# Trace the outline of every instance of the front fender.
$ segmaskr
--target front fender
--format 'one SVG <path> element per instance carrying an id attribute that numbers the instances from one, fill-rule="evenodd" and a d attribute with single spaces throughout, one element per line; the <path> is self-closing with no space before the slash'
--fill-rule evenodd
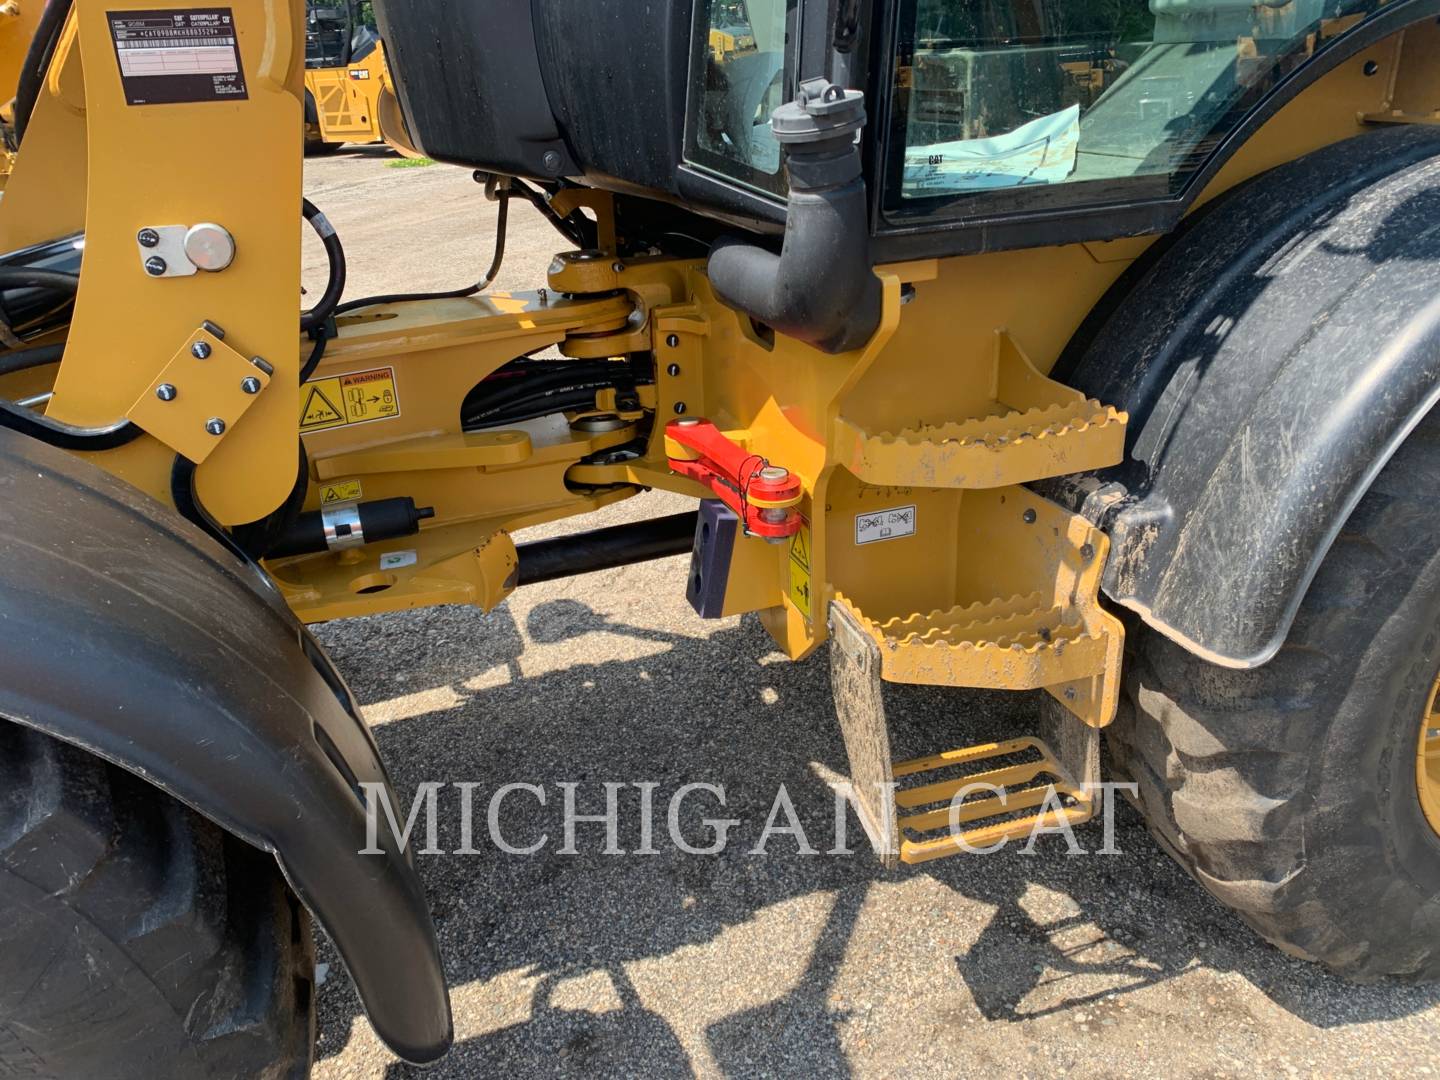
<path id="1" fill-rule="evenodd" d="M 389 784 L 378 750 L 340 677 L 258 568 L 237 558 L 173 512 L 86 462 L 9 431 L 0 430 L 0 715 L 77 745 L 142 777 L 242 839 L 274 854 L 292 888 L 333 940 L 350 972 L 376 1032 L 400 1056 L 423 1063 L 443 1055 L 452 1037 L 449 1002 L 432 921 L 416 871 L 385 828 L 378 829 L 383 855 L 359 855 L 366 842 L 363 782 Z"/>
<path id="2" fill-rule="evenodd" d="M 1281 646 L 1312 578 L 1350 513 L 1404 438 L 1440 396 L 1440 133 L 1419 125 L 1358 136 L 1277 168 L 1202 209 L 1172 243 L 1158 247 L 1117 286 L 1118 302 L 1091 341 L 1078 340 L 1054 376 L 1130 413 L 1125 463 L 1113 469 L 1047 486 L 1046 492 L 1099 521 L 1113 540 L 1102 589 L 1158 630 L 1212 662 L 1241 669 L 1266 663 Z"/>

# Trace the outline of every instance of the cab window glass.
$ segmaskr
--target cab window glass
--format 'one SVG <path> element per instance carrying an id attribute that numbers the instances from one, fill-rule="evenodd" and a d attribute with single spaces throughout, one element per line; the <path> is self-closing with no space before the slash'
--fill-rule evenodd
<path id="1" fill-rule="evenodd" d="M 1379 0 L 1001 0 L 909 0 L 900 28 L 887 173 L 887 207 L 923 206 L 927 201 L 983 199 L 1037 206 L 1051 202 L 1163 196 L 1179 190 L 1221 140 L 1277 81 L 1379 6 Z M 1061 188 L 1052 199 L 1034 190 Z"/>
<path id="2" fill-rule="evenodd" d="M 795 0 L 705 0 L 697 18 L 686 140 L 686 160 L 767 191 L 783 192 L 782 155 L 769 125 L 770 112 L 785 100 L 793 64 L 792 42 L 795 17 Z"/>

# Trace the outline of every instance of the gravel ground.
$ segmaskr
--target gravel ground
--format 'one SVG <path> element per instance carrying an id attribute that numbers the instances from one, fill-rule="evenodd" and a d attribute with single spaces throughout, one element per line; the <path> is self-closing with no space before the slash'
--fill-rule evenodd
<path id="1" fill-rule="evenodd" d="M 795 836 L 773 835 L 764 855 L 751 854 L 782 783 L 814 849 L 834 847 L 834 802 L 823 778 L 844 769 L 824 656 L 789 664 L 753 619 L 699 620 L 685 602 L 683 558 L 523 588 L 491 614 L 451 607 L 328 624 L 317 632 L 359 695 L 406 804 L 421 781 L 475 782 L 476 854 L 418 856 L 452 986 L 457 1045 L 427 1076 L 954 1076 L 1010 1071 L 1022 1076 L 1436 1075 L 1440 1070 L 1440 988 L 1346 984 L 1265 945 L 1158 850 L 1131 809 L 1116 812 L 1116 855 L 1069 856 L 1061 838 L 1045 838 L 1034 852 L 955 858 L 885 874 L 866 853 L 801 855 Z M 334 221 L 350 255 L 350 295 L 403 287 L 452 287 L 476 276 L 489 260 L 494 211 L 465 172 L 444 166 L 392 169 L 385 154 L 365 147 L 307 163 L 307 192 Z M 958 746 L 1027 726 L 1035 702 L 1024 695 L 972 694 L 895 686 L 888 692 L 900 753 Z M 411 1075 L 377 1040 L 333 950 L 323 941 L 317 1078 Z M 562 782 L 575 782 L 579 813 L 602 810 L 604 781 L 654 782 L 654 855 L 604 856 L 604 825 L 579 824 L 575 854 L 562 854 Z M 515 207 L 501 288 L 537 287 L 559 238 L 527 207 Z M 724 788 L 723 809 L 700 792 L 683 803 L 682 834 L 694 845 L 708 841 L 704 818 L 739 818 L 723 855 L 685 855 L 666 839 L 666 808 L 674 791 L 695 781 Z M 506 855 L 484 840 L 484 808 L 492 791 L 514 781 L 542 787 L 545 807 L 524 791 L 508 797 L 501 823 L 512 846 L 550 838 L 536 855 Z M 685 501 L 652 493 L 584 519 L 522 534 L 520 540 L 686 509 Z M 620 847 L 640 846 L 639 790 L 619 793 Z M 457 791 L 440 794 L 441 848 L 459 848 Z M 1102 846 L 1098 822 L 1076 830 L 1085 849 Z M 307 280 L 319 285 L 319 246 L 307 247 Z"/>

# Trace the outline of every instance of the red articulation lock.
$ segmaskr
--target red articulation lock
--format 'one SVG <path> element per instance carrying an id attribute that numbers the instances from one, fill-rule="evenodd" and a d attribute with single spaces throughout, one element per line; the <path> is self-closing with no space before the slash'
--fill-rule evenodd
<path id="1" fill-rule="evenodd" d="M 772 465 L 760 455 L 751 453 L 727 437 L 709 419 L 684 417 L 669 421 L 665 430 L 667 457 L 672 471 L 701 483 L 717 495 L 740 519 L 746 533 L 773 540 L 792 536 L 800 529 L 801 519 L 795 508 L 802 498 L 800 481 L 786 469 Z"/>

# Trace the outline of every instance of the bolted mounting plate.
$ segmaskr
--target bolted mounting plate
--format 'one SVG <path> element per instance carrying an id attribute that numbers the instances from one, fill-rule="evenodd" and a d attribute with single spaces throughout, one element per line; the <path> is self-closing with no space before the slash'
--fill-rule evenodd
<path id="1" fill-rule="evenodd" d="M 247 392 L 243 386 L 247 379 L 259 379 L 261 392 L 270 383 L 271 375 L 262 367 L 227 344 L 203 325 L 187 338 L 167 364 L 144 389 L 125 415 L 153 437 L 197 464 L 202 463 L 261 394 Z M 221 435 L 212 434 L 206 427 L 214 418 L 222 421 Z M 196 355 L 196 344 L 208 345 L 209 353 L 203 360 Z M 158 392 L 162 386 L 174 387 L 166 400 Z"/>

